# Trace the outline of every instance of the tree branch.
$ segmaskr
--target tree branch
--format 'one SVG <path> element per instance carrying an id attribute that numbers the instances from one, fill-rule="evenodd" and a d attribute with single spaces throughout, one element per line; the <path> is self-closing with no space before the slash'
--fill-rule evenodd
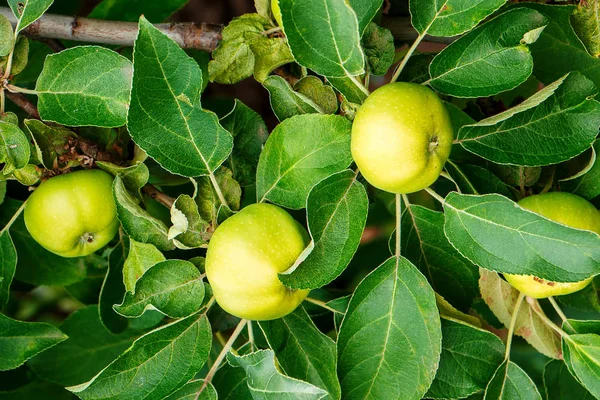
<path id="1" fill-rule="evenodd" d="M 150 184 L 146 184 L 146 185 L 142 187 L 142 191 L 147 195 L 153 199 L 160 203 L 169 209 L 171 209 L 174 203 L 175 203 L 175 199 L 161 192 L 154 186 Z"/>
<path id="2" fill-rule="evenodd" d="M 23 31 L 24 35 L 34 38 L 60 39 L 112 45 L 132 46 L 137 36 L 138 24 L 134 22 L 106 21 L 79 17 L 46 14 Z M 201 50 L 212 52 L 217 46 L 221 38 L 222 25 L 205 23 L 169 23 L 156 25 L 160 30 L 184 48 Z M 397 41 L 413 41 L 419 35 L 411 25 L 410 17 L 389 17 L 383 16 L 382 25 L 390 30 Z M 424 42 L 451 43 L 457 37 L 447 38 L 426 35 Z M 14 28 L 16 20 L 9 7 L 0 7 L 0 14 L 9 19 Z"/>
<path id="3" fill-rule="evenodd" d="M 27 113 L 28 113 L 31 118 L 37 119 L 41 119 L 37 108 L 26 96 L 21 93 L 15 93 L 5 90 L 5 96 L 9 99 L 16 105 Z"/>
<path id="4" fill-rule="evenodd" d="M 133 22 L 106 21 L 79 17 L 45 14 L 37 21 L 32 24 L 23 31 L 25 35 L 34 38 L 40 38 L 61 39 L 113 45 L 132 46 L 137 36 L 138 24 Z M 184 48 L 203 50 L 211 52 L 216 48 L 221 38 L 222 25 L 203 23 L 167 23 L 156 25 L 160 30 Z M 8 18 L 14 28 L 17 21 L 9 7 L 0 7 L 0 15 Z"/>

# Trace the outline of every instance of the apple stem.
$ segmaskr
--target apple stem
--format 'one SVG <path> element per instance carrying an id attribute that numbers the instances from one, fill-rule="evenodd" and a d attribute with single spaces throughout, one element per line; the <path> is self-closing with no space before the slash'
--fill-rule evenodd
<path id="1" fill-rule="evenodd" d="M 304 299 L 306 300 L 305 301 L 312 303 L 321 307 L 325 309 L 334 313 L 340 314 L 344 314 L 343 313 L 329 306 L 324 302 L 313 298 L 308 297 Z"/>
<path id="2" fill-rule="evenodd" d="M 13 216 L 4 227 L 0 231 L 0 235 L 9 230 L 12 225 L 23 211 L 25 207 L 26 203 L 26 200 L 19 208 Z"/>
<path id="3" fill-rule="evenodd" d="M 538 302 L 534 298 L 527 297 L 527 301 L 530 305 L 531 309 L 551 328 L 557 332 L 560 336 L 564 338 L 568 338 L 570 336 L 565 332 L 547 317 L 541 309 Z"/>
<path id="4" fill-rule="evenodd" d="M 248 322 L 248 320 L 242 319 L 232 334 L 220 353 L 207 374 L 202 385 L 200 389 L 196 395 L 194 400 L 197 400 L 203 391 L 211 381 L 225 358 L 227 354 L 233 346 L 235 341 L 239 336 Z"/>
<path id="5" fill-rule="evenodd" d="M 395 198 L 396 208 L 396 218 L 395 241 L 395 254 L 398 258 L 401 254 L 401 230 L 402 208 L 402 202 L 400 194 L 396 194 Z"/>
<path id="6" fill-rule="evenodd" d="M 525 296 L 524 293 L 520 292 L 513 311 L 509 328 L 509 332 L 508 332 L 506 345 L 505 360 L 508 360 L 510 357 L 510 353 L 516 322 L 520 307 Z"/>
<path id="7" fill-rule="evenodd" d="M 571 325 L 568 321 L 568 319 L 556 301 L 553 297 L 548 297 L 548 299 L 551 304 L 563 322 L 565 324 L 571 329 L 574 331 L 573 327 Z"/>
<path id="8" fill-rule="evenodd" d="M 429 187 L 425 188 L 426 189 L 424 190 L 443 205 L 445 202 L 444 198 L 437 194 L 434 190 Z"/>
<path id="9" fill-rule="evenodd" d="M 425 37 L 427 32 L 426 28 L 416 39 L 409 49 L 407 53 L 395 71 L 390 83 L 396 82 L 400 74 L 406 65 L 408 61 L 420 43 Z"/>

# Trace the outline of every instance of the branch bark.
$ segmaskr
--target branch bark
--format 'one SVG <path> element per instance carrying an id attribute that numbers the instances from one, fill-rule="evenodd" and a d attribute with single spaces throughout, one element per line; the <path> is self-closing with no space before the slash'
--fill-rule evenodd
<path id="1" fill-rule="evenodd" d="M 33 38 L 61 39 L 111 45 L 132 46 L 137 36 L 138 24 L 133 22 L 109 21 L 52 14 L 46 14 L 22 32 L 27 36 Z M 205 23 L 186 23 L 169 23 L 156 25 L 161 31 L 179 44 L 182 48 L 202 50 L 212 52 L 217 46 L 221 38 L 222 25 Z M 390 30 L 397 41 L 412 41 L 419 35 L 411 25 L 410 18 L 406 17 L 387 17 L 383 16 L 382 25 Z M 0 7 L 0 14 L 9 19 L 14 28 L 16 20 L 9 7 Z M 457 38 L 447 38 L 427 36 L 423 41 L 439 43 L 450 43 Z"/>
<path id="2" fill-rule="evenodd" d="M 137 36 L 138 24 L 131 22 L 109 21 L 99 20 L 80 17 L 66 16 L 51 14 L 45 14 L 37 21 L 32 24 L 23 31 L 25 35 L 34 38 L 45 38 L 70 40 L 113 45 L 132 46 Z M 216 48 L 221 38 L 222 25 L 203 23 L 168 23 L 155 25 L 160 30 L 184 48 L 202 50 L 210 52 Z M 0 7 L 0 15 L 8 18 L 14 28 L 17 21 L 9 7 Z"/>

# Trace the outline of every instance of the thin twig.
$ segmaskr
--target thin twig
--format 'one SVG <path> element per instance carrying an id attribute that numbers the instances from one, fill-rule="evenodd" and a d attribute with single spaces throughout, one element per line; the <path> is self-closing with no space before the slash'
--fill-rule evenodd
<path id="1" fill-rule="evenodd" d="M 548 297 L 548 299 L 551 304 L 563 322 L 565 324 L 572 330 L 574 331 L 574 329 L 568 321 L 568 319 L 556 301 L 553 297 Z"/>
<path id="2" fill-rule="evenodd" d="M 215 361 L 204 379 L 203 384 L 200 389 L 196 395 L 195 400 L 197 400 L 203 391 L 211 381 L 229 351 L 232 347 L 235 341 L 241 333 L 245 326 L 248 321 L 246 320 L 241 320 Z"/>
<path id="3" fill-rule="evenodd" d="M 569 335 L 565 332 L 547 317 L 541 309 L 538 302 L 534 298 L 527 297 L 527 301 L 531 307 L 531 308 L 546 324 L 548 326 L 557 332 L 562 338 L 567 338 Z"/>
<path id="4" fill-rule="evenodd" d="M 25 201 L 19 208 L 4 227 L 0 231 L 0 235 L 9 230 L 12 225 L 23 211 L 25 207 L 27 202 Z"/>
<path id="5" fill-rule="evenodd" d="M 175 199 L 167 195 L 160 191 L 154 186 L 151 184 L 146 184 L 142 189 L 143 192 L 150 197 L 155 200 L 169 209 L 171 209 L 174 203 L 175 203 Z"/>
<path id="6" fill-rule="evenodd" d="M 432 189 L 429 187 L 428 187 L 424 189 L 426 190 L 425 191 L 437 200 L 443 205 L 445 203 L 445 199 L 438 194 Z"/>
<path id="7" fill-rule="evenodd" d="M 523 300 L 525 296 L 524 293 L 520 292 L 514 308 L 510 323 L 506 346 L 505 359 L 509 360 L 512 341 L 514 335 L 514 331 L 519 310 Z"/>
<path id="8" fill-rule="evenodd" d="M 401 228 L 402 208 L 401 197 L 400 193 L 395 195 L 396 211 L 396 228 L 395 233 L 396 231 L 395 238 L 395 254 L 398 258 L 401 254 Z"/>
<path id="9" fill-rule="evenodd" d="M 44 38 L 80 41 L 91 43 L 99 43 L 111 45 L 132 46 L 137 36 L 138 24 L 134 22 L 106 21 L 72 16 L 66 16 L 51 14 L 45 14 L 38 20 L 25 29 L 22 33 L 33 38 Z M 222 25 L 203 23 L 169 23 L 156 25 L 162 32 L 178 43 L 182 48 L 197 49 L 211 52 L 216 48 L 221 38 Z M 8 18 L 14 28 L 17 21 L 9 7 L 0 7 L 0 15 Z"/>
<path id="10" fill-rule="evenodd" d="M 329 306 L 324 302 L 313 298 L 308 297 L 304 300 L 319 306 L 325 309 L 334 313 L 340 314 L 344 314 L 343 313 Z"/>
<path id="11" fill-rule="evenodd" d="M 409 60 L 412 55 L 418 46 L 425 37 L 426 31 L 425 31 L 417 37 L 397 68 L 390 82 L 392 83 L 396 81 Z"/>

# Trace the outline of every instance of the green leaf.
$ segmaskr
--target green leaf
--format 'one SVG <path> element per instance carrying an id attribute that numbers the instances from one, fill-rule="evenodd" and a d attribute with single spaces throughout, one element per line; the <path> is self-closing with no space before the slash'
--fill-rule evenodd
<path id="1" fill-rule="evenodd" d="M 0 57 L 9 55 L 8 54 L 12 51 L 13 47 L 13 43 L 14 37 L 13 30 L 12 26 L 10 22 L 3 14 L 0 18 Z"/>
<path id="2" fill-rule="evenodd" d="M 470 125 L 463 126 L 458 133 L 457 142 L 469 151 L 496 163 L 530 166 L 540 166 L 558 163 L 570 159 L 588 149 L 595 140 L 600 124 L 600 103 L 592 99 L 598 92 L 593 83 L 578 72 L 574 72 L 549 85 L 519 105 L 504 112 Z"/>
<path id="3" fill-rule="evenodd" d="M 446 0 L 442 1 L 420 0 L 410 0 L 410 11 L 412 19 L 412 23 L 416 30 L 421 34 L 427 33 L 433 36 L 454 36 L 470 30 L 486 17 L 494 12 L 504 4 L 507 0 Z"/>
<path id="4" fill-rule="evenodd" d="M 512 400 L 516 399 L 527 400 L 543 400 L 534 383 L 528 375 L 516 364 L 509 360 L 505 360 L 496 371 L 492 379 L 486 388 L 484 400 Z"/>
<path id="5" fill-rule="evenodd" d="M 60 330 L 47 323 L 31 322 L 23 322 L 15 320 L 0 314 L 0 371 L 4 371 L 17 368 L 30 358 L 43 351 L 67 339 L 67 336 L 63 334 Z"/>
<path id="6" fill-rule="evenodd" d="M 317 76 L 307 76 L 297 81 L 294 85 L 294 90 L 300 94 L 305 96 L 314 102 L 319 108 L 319 112 L 325 114 L 334 114 L 338 108 L 338 101 L 335 92 L 331 86 L 324 84 Z"/>
<path id="7" fill-rule="evenodd" d="M 265 123 L 260 115 L 240 101 L 236 99 L 232 111 L 221 119 L 221 125 L 232 134 L 234 142 L 234 146 L 231 154 L 225 164 L 233 173 L 233 178 L 243 187 L 248 186 L 254 183 L 256 178 L 256 169 L 262 148 L 267 139 L 269 134 Z"/>
<path id="8" fill-rule="evenodd" d="M 526 7 L 535 9 L 544 14 L 548 19 L 549 23 L 536 43 L 530 47 L 534 60 L 534 74 L 542 83 L 549 84 L 564 75 L 575 70 L 580 71 L 593 81 L 595 85 L 600 86 L 600 59 L 590 55 L 586 48 L 571 26 L 570 17 L 576 7 L 568 5 L 560 6 L 542 4 L 528 3 Z"/>
<path id="9" fill-rule="evenodd" d="M 339 92 L 343 95 L 346 100 L 352 103 L 358 104 L 362 104 L 368 95 L 362 91 L 356 84 L 354 81 L 349 78 L 343 78 L 327 77 L 328 82 Z"/>
<path id="10" fill-rule="evenodd" d="M 214 225 L 218 224 L 219 212 L 224 208 L 216 193 L 213 185 L 207 177 L 202 177 L 197 179 L 197 190 L 196 201 L 198 205 L 198 210 L 201 217 L 204 221 L 209 221 Z M 222 166 L 215 174 L 215 178 L 228 205 L 231 210 L 239 210 L 242 192 L 239 183 L 232 178 L 232 171 Z"/>
<path id="11" fill-rule="evenodd" d="M 274 351 L 280 366 L 289 376 L 312 384 L 322 389 L 328 393 L 323 399 L 334 400 L 340 399 L 341 393 L 340 385 L 336 375 L 337 355 L 335 342 L 318 330 L 302 306 L 300 306 L 292 313 L 280 319 L 258 322 L 270 347 Z"/>
<path id="12" fill-rule="evenodd" d="M 439 293 L 452 304 L 461 310 L 468 310 L 474 298 L 478 296 L 478 269 L 470 262 L 459 254 L 448 241 L 444 235 L 444 214 L 416 205 L 412 205 L 403 209 L 401 234 L 402 254 L 416 266 L 427 278 L 433 289 Z"/>
<path id="13" fill-rule="evenodd" d="M 594 163 L 588 171 L 584 175 L 580 176 L 575 179 L 562 182 L 561 185 L 561 189 L 573 193 L 590 200 L 600 195 L 600 157 L 597 156 L 600 154 L 600 140 L 597 140 L 594 145 L 596 156 Z"/>
<path id="14" fill-rule="evenodd" d="M 266 19 L 271 20 L 273 19 L 271 8 L 271 1 L 269 0 L 254 0 L 254 5 L 256 10 L 259 15 Z"/>
<path id="15" fill-rule="evenodd" d="M 6 193 L 6 185 L 7 187 L 6 181 L 0 181 L 0 204 L 1 206 L 4 201 Z"/>
<path id="16" fill-rule="evenodd" d="M 223 29 L 222 38 L 217 48 L 212 54 L 213 59 L 209 64 L 208 68 L 211 81 L 227 84 L 237 83 L 253 74 L 257 82 L 263 82 L 272 70 L 280 66 L 294 61 L 285 39 L 281 37 L 269 37 L 264 33 L 272 27 L 272 21 L 258 14 L 245 14 L 235 18 Z"/>
<path id="17" fill-rule="evenodd" d="M 113 305 L 119 303 L 123 298 L 125 294 L 125 288 L 123 274 L 123 267 L 126 257 L 128 245 L 126 239 L 120 241 L 110 252 L 108 256 L 108 269 L 103 282 L 98 303 L 100 321 L 111 333 L 121 333 L 127 328 L 129 323 L 127 319 L 116 313 L 113 308 Z"/>
<path id="18" fill-rule="evenodd" d="M 158 2 L 149 2 L 146 0 L 104 0 L 97 5 L 88 16 L 88 18 L 102 19 L 113 21 L 122 21 L 137 22 L 141 14 L 150 21 L 156 23 L 162 22 L 187 4 L 190 0 L 165 0 Z"/>
<path id="19" fill-rule="evenodd" d="M 22 400 L 40 398 L 56 400 L 72 400 L 73 395 L 62 387 L 40 380 L 36 380 L 19 387 L 16 389 L 8 391 L 0 391 L 0 398 L 3 400 Z"/>
<path id="20" fill-rule="evenodd" d="M 9 300 L 10 288 L 15 272 L 17 264 L 17 253 L 8 230 L 0 233 L 0 310 L 5 307 Z"/>
<path id="21" fill-rule="evenodd" d="M 359 27 L 357 17 L 348 3 L 334 0 L 279 0 L 282 16 L 283 26 L 292 53 L 297 62 L 303 66 L 323 76 L 334 77 L 356 76 L 364 73 L 364 65 L 365 61 L 360 42 Z M 308 25 L 312 29 L 305 29 Z"/>
<path id="22" fill-rule="evenodd" d="M 431 79 L 429 84 L 438 92 L 456 97 L 481 97 L 494 95 L 516 87 L 527 80 L 533 70 L 533 59 L 526 45 L 535 41 L 547 23 L 547 19 L 537 11 L 525 8 L 519 8 L 507 11 L 470 32 L 447 47 L 434 58 L 430 66 Z"/>
<path id="23" fill-rule="evenodd" d="M 117 208 L 118 217 L 125 232 L 135 240 L 140 242 L 152 244 L 161 250 L 171 250 L 174 246 L 168 238 L 168 230 L 165 224 L 158 219 L 153 217 L 146 211 L 141 208 L 137 199 L 131 195 L 125 187 L 124 181 L 118 174 L 113 183 L 113 192 Z"/>
<path id="24" fill-rule="evenodd" d="M 275 362 L 275 353 L 271 350 L 261 350 L 244 356 L 237 356 L 230 352 L 227 355 L 228 362 L 233 366 L 242 367 L 245 371 L 248 378 L 247 383 L 254 400 L 278 400 L 284 398 L 303 400 L 317 400 L 325 398 L 327 392 L 309 383 L 291 378 L 282 374 L 277 370 Z"/>
<path id="25" fill-rule="evenodd" d="M 597 399 L 593 395 L 584 388 L 571 374 L 562 360 L 551 360 L 545 365 L 543 378 L 547 396 L 547 400 L 561 400 L 571 398 L 579 400 L 592 400 Z"/>
<path id="26" fill-rule="evenodd" d="M 125 125 L 131 87 L 132 65 L 128 59 L 111 50 L 98 46 L 78 46 L 47 57 L 42 72 L 37 80 L 36 89 L 38 97 L 38 107 L 42 119 L 70 126 L 87 126 L 116 127 Z"/>
<path id="27" fill-rule="evenodd" d="M 306 207 L 306 202 L 309 192 L 314 185 L 323 179 L 348 167 L 352 160 L 350 149 L 350 139 L 351 123 L 345 118 L 340 116 L 326 115 L 316 115 L 309 114 L 294 117 L 284 121 L 276 127 L 267 141 L 259 161 L 257 172 L 257 199 L 270 201 L 288 208 L 299 209 Z"/>
<path id="28" fill-rule="evenodd" d="M 24 29 L 42 16 L 52 4 L 54 0 L 8 0 L 8 3 L 14 14 L 17 17 L 18 21 L 16 28 L 17 33 Z"/>
<path id="29" fill-rule="evenodd" d="M 344 400 L 372 398 L 373 399 L 388 398 L 419 399 L 425 394 L 434 378 L 438 365 L 441 349 L 441 327 L 434 293 L 423 275 L 406 259 L 399 257 L 392 257 L 367 276 L 359 285 L 353 295 L 341 326 L 338 338 L 338 371 Z"/>
<path id="30" fill-rule="evenodd" d="M 369 72 L 374 75 L 385 75 L 393 63 L 395 56 L 395 52 L 394 37 L 389 29 L 380 27 L 374 23 L 370 23 L 365 31 L 362 39 L 364 51 L 367 58 L 367 62 L 369 66 Z"/>
<path id="31" fill-rule="evenodd" d="M 29 234 L 25 226 L 22 213 L 10 228 L 10 233 L 18 255 L 15 276 L 17 280 L 35 285 L 65 286 L 83 280 L 86 276 L 86 258 L 64 258 L 50 252 L 39 245 Z M 21 206 L 23 202 L 7 198 L 0 208 L 0 225 L 4 226 Z"/>
<path id="32" fill-rule="evenodd" d="M 383 0 L 348 0 L 349 5 L 351 6 L 355 13 L 358 19 L 359 31 L 361 35 L 366 35 L 365 31 L 368 27 L 370 22 L 377 14 L 383 4 Z"/>
<path id="33" fill-rule="evenodd" d="M 100 321 L 98 307 L 94 305 L 73 312 L 60 326 L 61 331 L 70 338 L 53 348 L 37 356 L 28 363 L 35 373 L 42 378 L 64 386 L 75 385 L 88 381 L 109 364 L 113 361 L 131 345 L 140 333 L 129 329 L 120 334 L 113 334 L 104 327 Z"/>
<path id="34" fill-rule="evenodd" d="M 576 334 L 563 336 L 563 345 L 564 361 L 569 369 L 589 392 L 597 398 L 600 396 L 600 335 L 587 333 L 585 334 Z"/>
<path id="35" fill-rule="evenodd" d="M 307 215 L 308 225 L 312 240 L 310 245 L 299 258 L 297 267 L 291 269 L 290 273 L 279 274 L 279 279 L 287 286 L 298 289 L 315 289 L 326 285 L 339 276 L 346 268 L 352 259 L 359 245 L 366 222 L 369 204 L 367 194 L 363 185 L 356 180 L 356 173 L 350 170 L 346 170 L 324 179 L 312 188 L 307 199 Z"/>
<path id="36" fill-rule="evenodd" d="M 538 351 L 548 357 L 560 359 L 562 355 L 560 340 L 555 331 L 550 328 L 539 316 L 533 309 L 534 306 L 539 307 L 538 303 L 523 302 L 517 316 L 515 327 L 515 334 L 522 337 Z M 499 277 L 497 273 L 481 269 L 481 277 L 479 282 L 482 298 L 502 324 L 508 328 L 510 325 L 512 316 L 519 294 L 519 292 L 508 283 Z"/>
<path id="37" fill-rule="evenodd" d="M 202 74 L 198 64 L 183 51 L 177 44 L 154 27 L 142 16 L 139 27 L 140 31 L 134 47 L 134 69 L 130 108 L 127 118 L 128 127 L 134 141 L 164 168 L 173 173 L 188 176 L 198 176 L 210 174 L 229 156 L 232 148 L 232 136 L 219 124 L 218 117 L 213 113 L 200 108 L 200 90 L 202 86 Z M 177 74 L 168 73 L 177 70 Z"/>
<path id="38" fill-rule="evenodd" d="M 488 169 L 476 165 L 462 164 L 457 164 L 449 160 L 445 167 L 449 174 L 455 181 L 463 193 L 468 194 L 485 194 L 496 193 L 501 194 L 508 198 L 512 198 L 512 193 L 502 181 Z"/>
<path id="39" fill-rule="evenodd" d="M 68 388 L 82 399 L 118 398 L 141 399 L 151 399 L 162 398 L 182 387 L 202 368 L 209 354 L 212 336 L 210 326 L 205 314 L 201 313 L 172 323 L 161 327 L 137 339 L 129 349 L 87 383 Z"/>
<path id="40" fill-rule="evenodd" d="M 466 324 L 480 328 L 482 324 L 481 325 L 481 320 L 477 317 L 460 311 L 453 306 L 446 300 L 440 295 L 436 292 L 436 303 L 441 317 L 449 319 L 455 320 L 466 323 Z"/>
<path id="41" fill-rule="evenodd" d="M 269 91 L 271 106 L 279 122 L 296 115 L 321 112 L 321 108 L 308 97 L 293 90 L 291 86 L 281 76 L 273 75 L 267 78 L 263 83 L 264 87 Z"/>
<path id="42" fill-rule="evenodd" d="M 430 53 L 420 53 L 418 54 L 413 54 L 407 63 L 399 76 L 398 81 L 405 82 L 422 84 L 428 80 L 430 76 L 429 73 L 429 66 L 435 55 Z M 459 109 L 450 103 L 446 103 L 449 113 L 454 123 L 454 120 L 452 112 L 455 111 L 457 115 L 465 114 Z"/>
<path id="43" fill-rule="evenodd" d="M 475 264 L 490 270 L 505 273 L 534 275 L 550 281 L 571 282 L 579 281 L 599 273 L 600 249 L 600 236 L 596 233 L 568 227 L 521 208 L 514 202 L 502 196 L 494 194 L 478 196 L 474 195 L 461 195 L 453 191 L 446 198 L 444 203 L 445 217 L 444 231 L 449 240 L 461 254 Z"/>
<path id="44" fill-rule="evenodd" d="M 164 255 L 152 244 L 138 242 L 130 238 L 129 241 L 129 251 L 123 266 L 123 278 L 126 291 L 130 292 L 134 292 L 136 283 L 138 280 L 149 268 L 158 263 L 165 260 Z"/>
<path id="45" fill-rule="evenodd" d="M 19 36 L 15 45 L 13 57 L 13 62 L 11 70 L 11 75 L 16 75 L 22 72 L 26 67 L 29 61 L 29 40 L 24 36 Z M 0 60 L 0 66 L 2 63 Z"/>
<path id="46" fill-rule="evenodd" d="M 253 400 L 253 398 L 247 383 L 247 378 L 246 373 L 243 368 L 234 367 L 228 363 L 224 363 L 218 370 L 213 378 L 212 383 L 218 393 L 219 400 Z M 238 349 L 238 354 L 244 354 L 239 351 Z"/>
<path id="47" fill-rule="evenodd" d="M 425 397 L 435 399 L 451 399 L 463 398 L 485 388 L 504 358 L 504 344 L 499 337 L 489 332 L 455 320 L 442 318 L 442 350 L 439 368 L 435 378 Z"/>
<path id="48" fill-rule="evenodd" d="M 179 260 L 166 260 L 158 263 L 151 267 L 140 277 L 135 286 L 135 292 L 127 292 L 122 303 L 113 307 L 116 312 L 128 318 L 136 318 L 140 316 L 147 310 L 156 310 L 171 318 L 181 318 L 189 316 L 199 310 L 204 298 L 204 285 L 198 270 L 191 262 Z"/>
<path id="49" fill-rule="evenodd" d="M 208 383 L 198 397 L 198 393 L 204 384 L 204 380 L 195 380 L 188 383 L 180 389 L 175 392 L 164 398 L 164 400 L 217 400 L 218 396 L 216 391 L 212 384 L 213 383 Z"/>
<path id="50" fill-rule="evenodd" d="M 65 146 L 70 138 L 77 139 L 75 133 L 70 129 L 60 126 L 53 126 L 45 124 L 41 121 L 33 119 L 24 120 L 24 126 L 34 139 L 37 146 L 41 152 L 41 161 L 45 168 L 50 169 L 54 168 L 55 164 L 60 156 L 68 152 L 70 145 L 65 150 Z"/>
<path id="51" fill-rule="evenodd" d="M 173 224 L 169 229 L 168 238 L 174 240 L 175 245 L 179 248 L 184 249 L 188 249 L 197 248 L 206 244 L 210 236 L 209 230 L 210 226 L 208 222 L 203 220 L 199 213 L 198 206 L 195 200 L 185 194 L 181 194 L 176 200 L 171 209 L 171 220 Z"/>
<path id="52" fill-rule="evenodd" d="M 0 121 L 0 163 L 6 163 L 4 170 L 5 174 L 8 166 L 12 169 L 19 169 L 24 167 L 28 164 L 30 157 L 30 150 L 29 141 L 27 137 L 18 126 L 8 122 Z"/>
<path id="53" fill-rule="evenodd" d="M 591 55 L 595 57 L 600 57 L 600 3 L 596 0 L 591 0 L 579 3 L 579 5 L 571 16 L 571 23 L 573 24 L 573 28 Z"/>

